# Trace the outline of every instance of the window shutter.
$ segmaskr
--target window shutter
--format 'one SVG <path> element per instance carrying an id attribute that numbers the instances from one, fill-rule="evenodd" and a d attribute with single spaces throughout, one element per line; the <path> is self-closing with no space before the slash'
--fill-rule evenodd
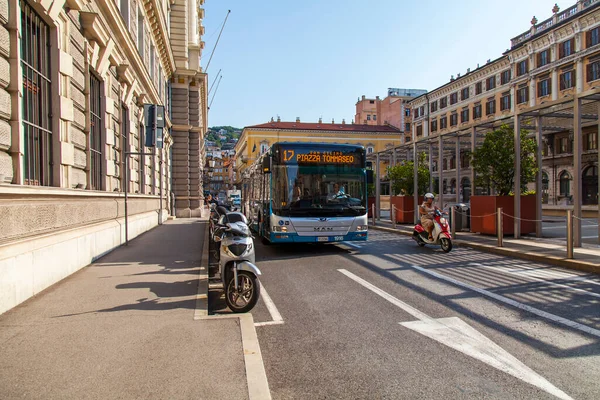
<path id="1" fill-rule="evenodd" d="M 537 56 L 537 67 L 540 67 L 542 62 L 542 53 L 538 53 Z"/>
<path id="2" fill-rule="evenodd" d="M 561 58 L 561 60 L 564 56 L 564 43 L 560 43 L 562 44 L 559 44 L 559 58 Z"/>
<path id="3" fill-rule="evenodd" d="M 592 42 L 592 32 L 591 30 L 587 32 L 586 33 L 586 48 L 589 48 L 591 46 Z"/>
<path id="4" fill-rule="evenodd" d="M 576 87 L 576 70 L 574 69 L 571 74 L 571 87 Z"/>
<path id="5" fill-rule="evenodd" d="M 575 40 L 573 37 L 571 40 L 570 38 L 571 46 L 570 44 L 571 48 L 571 54 L 574 54 L 575 52 Z"/>
<path id="6" fill-rule="evenodd" d="M 590 82 L 592 77 L 592 65 L 591 63 L 586 66 L 586 82 Z"/>

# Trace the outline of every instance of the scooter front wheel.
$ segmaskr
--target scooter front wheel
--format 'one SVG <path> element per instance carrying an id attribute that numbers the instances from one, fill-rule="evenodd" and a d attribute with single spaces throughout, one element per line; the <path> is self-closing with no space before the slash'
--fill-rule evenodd
<path id="1" fill-rule="evenodd" d="M 260 295 L 260 286 L 256 276 L 247 271 L 237 271 L 238 289 L 235 289 L 234 274 L 230 273 L 230 278 L 225 287 L 225 297 L 226 303 L 232 312 L 237 313 L 244 313 L 250 311 L 256 304 Z"/>
<path id="2" fill-rule="evenodd" d="M 452 242 L 450 239 L 446 238 L 441 238 L 441 247 L 443 251 L 447 253 L 451 251 L 452 249 Z"/>

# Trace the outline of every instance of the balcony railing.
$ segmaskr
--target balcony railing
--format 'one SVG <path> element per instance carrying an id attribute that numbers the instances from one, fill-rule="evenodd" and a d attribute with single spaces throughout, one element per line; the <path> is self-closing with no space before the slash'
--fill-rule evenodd
<path id="1" fill-rule="evenodd" d="M 511 47 L 513 48 L 526 41 L 536 35 L 550 29 L 557 24 L 569 19 L 584 11 L 588 8 L 600 2 L 600 0 L 588 0 L 581 2 L 581 6 L 577 5 L 570 7 L 563 11 L 556 14 L 552 17 L 535 25 L 529 30 L 511 40 Z"/>

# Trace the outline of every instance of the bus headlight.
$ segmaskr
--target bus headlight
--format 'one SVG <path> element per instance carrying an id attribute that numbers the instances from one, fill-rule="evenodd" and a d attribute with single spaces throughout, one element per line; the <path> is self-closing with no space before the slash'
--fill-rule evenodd
<path id="1" fill-rule="evenodd" d="M 368 229 L 368 225 L 358 225 L 356 229 L 356 231 L 360 231 L 359 232 L 363 231 L 367 231 Z"/>
<path id="2" fill-rule="evenodd" d="M 272 232 L 287 232 L 287 227 L 283 226 L 273 226 Z"/>

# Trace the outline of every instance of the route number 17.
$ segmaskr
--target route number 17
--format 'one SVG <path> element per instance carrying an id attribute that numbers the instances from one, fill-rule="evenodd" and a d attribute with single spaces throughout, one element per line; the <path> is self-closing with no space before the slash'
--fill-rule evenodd
<path id="1" fill-rule="evenodd" d="M 288 162 L 292 160 L 294 156 L 295 152 L 292 150 L 284 150 L 283 153 L 284 162 Z"/>

